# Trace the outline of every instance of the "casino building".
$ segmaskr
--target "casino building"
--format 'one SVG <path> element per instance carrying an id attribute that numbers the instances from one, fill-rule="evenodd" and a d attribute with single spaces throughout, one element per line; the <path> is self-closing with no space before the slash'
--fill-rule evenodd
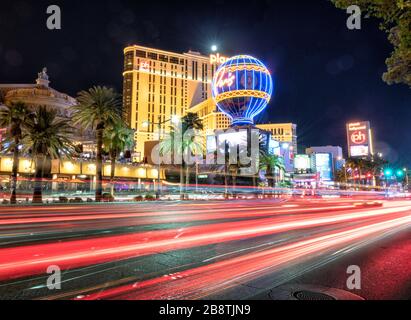
<path id="1" fill-rule="evenodd" d="M 45 106 L 57 110 L 60 117 L 70 119 L 72 115 L 71 107 L 77 104 L 76 99 L 51 87 L 49 78 L 46 67 L 38 75 L 35 83 L 23 84 L 0 84 L 0 93 L 1 99 L 0 103 L 24 102 L 31 110 L 35 110 L 38 106 Z M 95 189 L 95 183 L 96 167 L 93 159 L 96 146 L 93 132 L 89 130 L 87 131 L 77 128 L 75 136 L 73 138 L 73 142 L 82 147 L 82 157 L 74 159 L 56 160 L 51 161 L 49 173 L 52 177 L 53 190 L 57 190 L 59 186 L 62 188 L 71 181 L 76 181 L 75 185 L 86 185 L 90 187 L 89 189 Z M 163 170 L 159 173 L 156 167 L 141 165 L 135 165 L 128 163 L 117 163 L 115 170 L 115 177 L 124 181 L 138 181 L 139 186 L 145 182 L 155 182 L 160 174 L 160 178 L 164 178 Z M 0 187 L 2 182 L 7 182 L 11 173 L 13 162 L 11 154 L 0 154 Z M 34 172 L 34 162 L 28 157 L 22 157 L 19 161 L 18 172 L 21 176 L 30 177 Z M 111 172 L 111 162 L 103 163 L 103 175 L 105 179 L 109 179 Z M 7 129 L 1 128 L 0 127 L 0 142 Z"/>
<path id="2" fill-rule="evenodd" d="M 193 107 L 211 98 L 211 83 L 218 63 L 211 63 L 210 58 L 193 51 L 180 54 L 135 45 L 124 49 L 123 98 L 124 112 L 123 116 L 132 129 L 135 129 L 135 149 L 134 157 L 136 162 L 142 161 L 144 157 L 144 146 L 146 141 L 158 140 L 157 123 L 161 122 L 161 132 L 166 133 L 171 123 L 165 122 L 173 116 L 183 116 Z"/>
<path id="3" fill-rule="evenodd" d="M 196 52 L 191 51 L 181 54 L 135 45 L 124 48 L 123 97 L 123 116 L 131 128 L 135 129 L 135 148 L 133 158 L 134 162 L 141 162 L 147 156 L 144 151 L 146 142 L 159 140 L 159 136 L 167 132 L 170 126 L 169 120 L 174 116 L 182 117 L 188 112 L 197 113 L 203 122 L 205 135 L 210 135 L 216 130 L 226 130 L 231 124 L 231 119 L 219 111 L 212 97 L 212 80 L 220 64 L 224 63 L 228 59 L 218 54 L 206 56 Z M 297 126 L 293 124 L 263 124 L 256 126 L 263 130 L 270 131 L 277 141 L 290 144 L 297 153 Z M 161 133 L 158 132 L 158 123 L 161 123 Z"/>

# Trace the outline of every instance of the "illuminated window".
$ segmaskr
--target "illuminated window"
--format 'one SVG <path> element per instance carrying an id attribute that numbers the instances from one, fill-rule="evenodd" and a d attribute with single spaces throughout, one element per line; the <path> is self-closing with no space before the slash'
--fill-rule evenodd
<path id="1" fill-rule="evenodd" d="M 146 58 L 147 56 L 146 52 L 144 51 L 136 50 L 135 53 L 136 56 L 139 57 Z"/>

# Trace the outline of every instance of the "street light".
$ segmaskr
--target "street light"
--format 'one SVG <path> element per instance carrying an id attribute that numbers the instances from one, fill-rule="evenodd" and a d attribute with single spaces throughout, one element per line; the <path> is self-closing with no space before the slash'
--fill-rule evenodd
<path id="1" fill-rule="evenodd" d="M 158 130 L 159 140 L 158 138 L 159 144 L 161 141 L 161 126 L 166 123 L 170 122 L 174 124 L 178 124 L 180 121 L 180 117 L 176 115 L 172 115 L 170 119 L 163 121 L 162 122 L 162 117 L 161 114 L 158 118 L 158 122 L 157 123 L 148 121 L 144 121 L 143 123 L 143 127 L 148 128 L 149 124 L 158 126 Z M 161 191 L 160 187 L 161 183 L 161 162 L 159 157 L 158 162 L 158 172 L 157 176 L 158 176 L 157 182 L 156 199 L 159 200 Z"/>
<path id="2" fill-rule="evenodd" d="M 212 45 L 211 48 L 212 52 L 216 52 L 218 49 L 217 45 Z"/>

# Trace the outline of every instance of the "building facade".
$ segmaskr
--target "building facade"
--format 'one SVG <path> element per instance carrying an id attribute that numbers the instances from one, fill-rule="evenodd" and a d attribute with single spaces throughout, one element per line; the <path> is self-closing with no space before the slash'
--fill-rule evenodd
<path id="1" fill-rule="evenodd" d="M 298 148 L 297 139 L 297 125 L 290 123 L 279 123 L 273 124 L 260 124 L 256 125 L 259 129 L 272 132 L 273 138 L 281 143 L 289 143 L 295 153 L 297 153 L 297 146 Z"/>
<path id="2" fill-rule="evenodd" d="M 145 144 L 149 141 L 158 141 L 165 133 L 169 132 L 170 120 L 174 117 L 184 117 L 188 112 L 198 114 L 203 123 L 205 136 L 214 134 L 215 130 L 224 130 L 230 127 L 232 120 L 226 115 L 219 111 L 212 97 L 212 82 L 219 65 L 225 62 L 225 57 L 218 55 L 204 56 L 197 52 L 190 51 L 182 54 L 135 45 L 124 48 L 123 95 L 123 116 L 126 121 L 135 132 L 135 147 L 133 157 L 134 162 L 140 162 L 150 155 L 145 155 Z M 297 125 L 290 123 L 282 124 L 266 124 L 256 125 L 259 129 L 271 132 L 274 139 L 281 143 L 286 150 L 291 153 L 290 162 L 293 162 L 293 154 L 297 152 Z"/>
<path id="3" fill-rule="evenodd" d="M 228 116 L 221 112 L 217 110 L 217 106 L 211 97 L 203 102 L 189 109 L 189 112 L 197 114 L 202 121 L 206 135 L 210 135 L 214 134 L 215 130 L 225 130 L 230 127 L 232 121 Z"/>
<path id="4" fill-rule="evenodd" d="M 56 110 L 59 116 L 63 118 L 70 119 L 72 118 L 72 107 L 77 104 L 77 100 L 69 95 L 58 91 L 50 87 L 50 80 L 47 72 L 47 68 L 43 68 L 43 70 L 38 73 L 38 77 L 33 84 L 0 84 L 0 93 L 3 98 L 3 103 L 6 104 L 20 102 L 24 102 L 32 111 L 41 106 Z M 76 145 L 81 145 L 84 151 L 91 153 L 95 152 L 94 133 L 89 130 L 85 130 L 81 128 L 76 128 L 76 133 L 73 138 Z M 5 130 L 0 130 L 0 136 L 5 133 Z"/>
<path id="5" fill-rule="evenodd" d="M 343 151 L 342 147 L 338 146 L 317 146 L 315 147 L 311 147 L 306 149 L 306 154 L 311 156 L 313 154 L 321 153 L 330 154 L 332 155 L 333 169 L 334 173 L 342 168 L 345 162 L 343 155 Z"/>
<path id="6" fill-rule="evenodd" d="M 213 61 L 208 57 L 192 51 L 180 54 L 136 45 L 124 48 L 123 97 L 123 116 L 126 121 L 135 132 L 135 141 L 134 160 L 138 162 L 144 160 L 144 145 L 146 141 L 158 140 L 160 135 L 168 131 L 170 125 L 167 121 L 175 116 L 183 117 L 189 109 L 211 98 L 211 85 L 214 74 L 218 66 L 218 61 Z M 158 123 L 161 123 L 161 133 L 158 132 Z"/>
<path id="7" fill-rule="evenodd" d="M 66 118 L 71 118 L 71 110 L 70 108 L 76 104 L 76 99 L 64 93 L 62 93 L 54 89 L 49 86 L 50 83 L 46 68 L 42 68 L 44 69 L 39 73 L 37 78 L 33 84 L 0 84 L 0 92 L 4 100 L 4 104 L 15 102 L 23 102 L 33 109 L 40 106 L 47 106 L 45 107 L 56 109 L 59 115 Z"/>

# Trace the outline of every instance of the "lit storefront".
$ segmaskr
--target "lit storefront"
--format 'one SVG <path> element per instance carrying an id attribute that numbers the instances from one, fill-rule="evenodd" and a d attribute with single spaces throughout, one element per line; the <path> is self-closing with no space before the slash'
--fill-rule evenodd
<path id="1" fill-rule="evenodd" d="M 86 188 L 92 191 L 95 186 L 96 166 L 93 162 L 77 160 L 51 160 L 51 179 L 44 180 L 53 184 L 53 189 L 57 189 L 59 183 L 64 184 L 89 184 Z M 148 165 L 116 164 L 115 171 L 115 182 L 127 182 L 140 184 L 145 182 L 154 183 L 158 178 L 158 169 Z M 34 176 L 35 170 L 35 163 L 30 159 L 22 157 L 19 161 L 18 173 L 20 181 L 29 181 Z M 9 182 L 9 178 L 12 171 L 13 161 L 12 157 L 0 157 L 0 178 L 3 184 Z M 106 183 L 110 180 L 111 170 L 111 164 L 107 163 L 103 163 L 103 177 Z M 165 175 L 163 169 L 160 173 L 160 178 L 164 181 Z"/>

